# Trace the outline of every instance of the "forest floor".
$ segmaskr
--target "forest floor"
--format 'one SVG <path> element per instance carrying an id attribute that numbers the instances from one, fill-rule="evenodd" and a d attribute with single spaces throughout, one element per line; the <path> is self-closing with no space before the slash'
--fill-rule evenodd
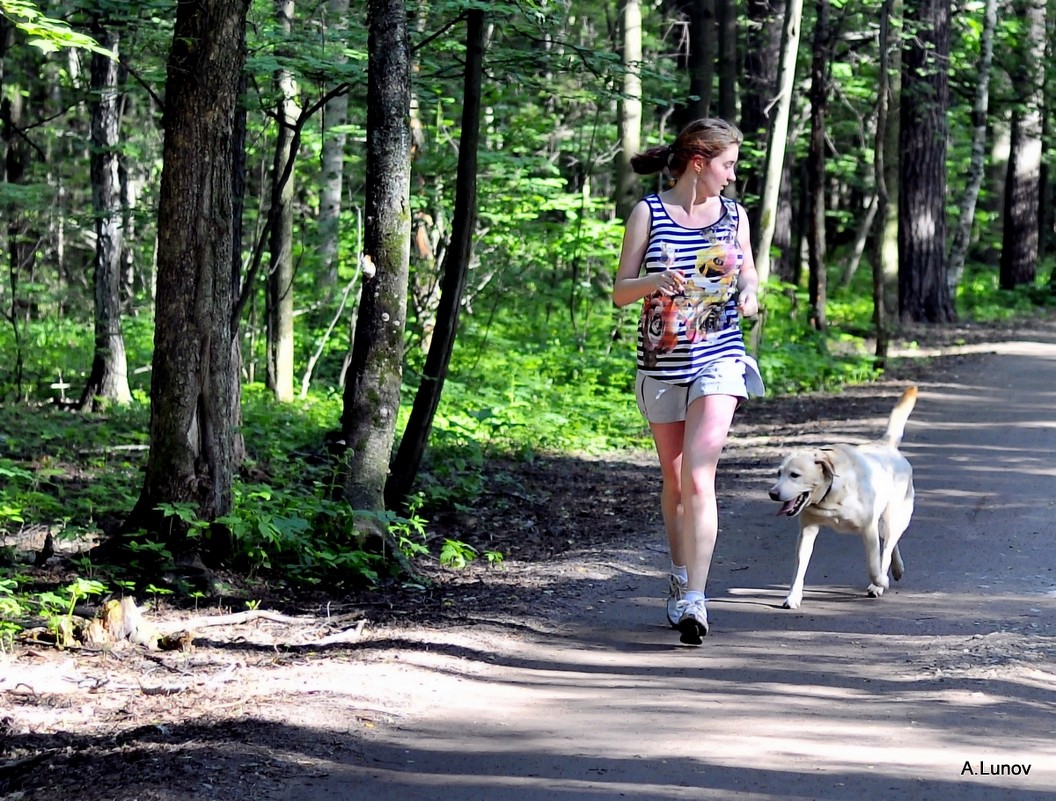
<path id="1" fill-rule="evenodd" d="M 496 461 L 488 465 L 489 491 L 472 513 L 430 522 L 431 530 L 505 555 L 500 565 L 479 560 L 460 570 L 425 567 L 428 579 L 418 587 L 392 587 L 348 597 L 261 598 L 261 607 L 305 618 L 297 625 L 263 618 L 244 625 L 198 628 L 190 651 L 161 652 L 130 645 L 103 651 L 64 651 L 25 643 L 0 656 L 0 798 L 40 801 L 69 797 L 85 801 L 169 801 L 210 798 L 245 801 L 283 797 L 290 777 L 323 777 L 334 761 L 354 760 L 371 733 L 397 726 L 452 690 L 450 669 L 434 671 L 435 686 L 423 686 L 420 670 L 410 679 L 408 661 L 475 653 L 478 661 L 462 660 L 468 674 L 487 669 L 489 645 L 562 630 L 594 603 L 601 585 L 615 577 L 614 556 L 631 554 L 648 569 L 663 565 L 665 551 L 657 505 L 658 473 L 652 451 L 593 456 L 539 456 L 528 461 Z M 743 405 L 720 469 L 720 518 L 734 526 L 738 508 L 727 499 L 765 487 L 784 449 L 834 427 L 869 430 L 883 421 L 902 388 L 926 376 L 932 382 L 968 369 L 998 342 L 1033 338 L 1034 326 L 1054 327 L 1052 322 L 922 327 L 910 333 L 915 346 L 893 361 L 883 380 L 836 393 L 769 399 Z M 153 622 L 171 625 L 188 611 L 164 607 L 146 612 Z M 335 687 L 353 698 L 334 707 Z M 333 644 L 322 644 L 325 637 L 343 632 Z M 201 615 L 237 610 L 202 609 Z"/>

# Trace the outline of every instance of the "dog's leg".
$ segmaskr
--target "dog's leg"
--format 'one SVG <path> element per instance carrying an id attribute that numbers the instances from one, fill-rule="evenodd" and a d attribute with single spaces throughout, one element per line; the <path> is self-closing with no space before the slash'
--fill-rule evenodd
<path id="1" fill-rule="evenodd" d="M 887 567 L 890 562 L 890 553 L 885 553 L 886 559 L 882 557 L 881 550 L 880 521 L 878 520 L 862 533 L 863 544 L 865 548 L 867 564 L 871 581 L 867 589 L 869 597 L 881 597 L 890 583 L 887 573 Z M 888 551 L 885 546 L 884 551 Z"/>
<path id="2" fill-rule="evenodd" d="M 910 523 L 914 508 L 914 489 L 910 481 L 906 489 L 903 501 L 888 515 L 887 528 L 887 537 L 891 543 L 885 542 L 885 549 L 890 549 L 892 577 L 897 581 L 901 579 L 904 574 L 905 568 L 898 546 L 898 542 Z"/>
<path id="3" fill-rule="evenodd" d="M 819 530 L 819 525 L 805 525 L 800 530 L 797 548 L 795 574 L 788 594 L 783 604 L 783 608 L 798 609 L 802 603 L 805 575 Z"/>
<path id="4" fill-rule="evenodd" d="M 881 545 L 882 549 L 881 553 L 880 574 L 886 577 L 889 571 L 896 581 L 901 579 L 904 574 L 904 564 L 898 546 L 898 542 L 910 523 L 913 510 L 913 489 L 911 483 L 906 489 L 901 501 L 891 503 L 885 508 L 880 521 Z"/>
<path id="5" fill-rule="evenodd" d="M 904 574 L 904 564 L 900 554 L 900 553 L 897 543 L 892 550 L 891 570 L 893 578 L 897 581 L 901 579 Z"/>

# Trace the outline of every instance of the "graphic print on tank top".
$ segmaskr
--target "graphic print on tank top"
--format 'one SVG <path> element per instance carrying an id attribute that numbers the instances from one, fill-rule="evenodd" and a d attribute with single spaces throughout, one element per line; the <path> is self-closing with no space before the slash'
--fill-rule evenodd
<path id="1" fill-rule="evenodd" d="M 699 231 L 681 231 L 676 240 L 666 241 L 670 230 L 655 236 L 647 253 L 647 273 L 679 268 L 686 279 L 682 291 L 672 297 L 659 292 L 647 297 L 643 306 L 641 324 L 641 338 L 643 365 L 646 369 L 654 368 L 660 356 L 671 353 L 682 343 L 692 349 L 717 334 L 737 325 L 737 316 L 728 309 L 735 292 L 743 254 L 735 239 L 736 223 L 729 225 L 729 206 L 723 216 L 714 225 Z"/>

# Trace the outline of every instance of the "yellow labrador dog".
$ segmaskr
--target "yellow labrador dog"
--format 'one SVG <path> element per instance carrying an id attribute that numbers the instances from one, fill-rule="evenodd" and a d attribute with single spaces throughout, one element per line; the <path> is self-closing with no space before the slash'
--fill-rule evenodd
<path id="1" fill-rule="evenodd" d="M 898 450 L 908 418 L 916 403 L 917 387 L 910 386 L 892 411 L 884 438 L 862 445 L 841 444 L 791 454 L 784 459 L 778 470 L 778 479 L 769 491 L 770 499 L 783 504 L 777 514 L 799 519 L 799 534 L 794 577 L 783 607 L 798 609 L 802 602 L 805 575 L 820 527 L 825 526 L 842 533 L 857 533 L 864 543 L 870 580 L 867 592 L 872 597 L 880 597 L 889 585 L 888 572 L 897 580 L 903 576 L 904 566 L 898 547 L 898 541 L 909 524 L 914 509 L 914 489 L 911 465 Z"/>

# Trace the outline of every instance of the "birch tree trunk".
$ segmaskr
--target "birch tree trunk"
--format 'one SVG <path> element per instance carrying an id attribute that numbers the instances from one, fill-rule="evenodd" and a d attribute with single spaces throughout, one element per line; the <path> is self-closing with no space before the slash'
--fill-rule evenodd
<path id="1" fill-rule="evenodd" d="M 891 61 L 890 35 L 893 6 L 899 0 L 884 0 L 880 9 L 879 32 L 879 47 L 878 90 L 874 144 L 874 178 L 876 195 L 874 203 L 876 226 L 872 264 L 873 320 L 876 338 L 875 356 L 881 369 L 886 363 L 890 334 L 887 285 L 883 253 L 886 247 L 885 227 L 890 205 L 890 192 L 887 178 L 890 166 L 886 163 L 887 151 L 885 144 L 890 126 L 888 120 L 891 110 L 891 85 L 890 81 Z"/>
<path id="2" fill-rule="evenodd" d="M 639 198 L 639 182 L 630 165 L 630 160 L 641 148 L 642 102 L 641 68 L 642 54 L 642 21 L 640 0 L 624 0 L 621 11 L 623 94 L 619 107 L 619 130 L 621 146 L 616 160 L 616 208 L 618 217 L 625 221 Z"/>
<path id="3" fill-rule="evenodd" d="M 347 501 L 357 510 L 382 511 L 400 399 L 409 266 L 410 234 L 410 55 L 406 4 L 398 0 L 368 0 L 368 89 L 365 256 L 371 260 L 377 272 L 364 281 L 343 398 L 341 428 L 348 454 L 344 484 Z"/>
<path id="4" fill-rule="evenodd" d="M 321 267 L 318 278 L 320 286 L 329 294 L 338 282 L 339 225 L 342 208 L 342 193 L 344 185 L 344 160 L 347 137 L 343 130 L 348 118 L 348 93 L 341 92 L 326 103 L 323 114 L 323 134 L 321 164 L 322 169 L 318 226 Z M 348 26 L 349 0 L 327 0 L 327 26 L 331 31 L 347 33 Z M 332 59 L 340 67 L 348 61 L 339 41 Z"/>
<path id="5" fill-rule="evenodd" d="M 982 30 L 980 36 L 980 57 L 972 116 L 972 133 L 971 158 L 966 185 L 960 206 L 960 216 L 951 247 L 947 277 L 950 295 L 954 296 L 960 283 L 973 228 L 976 204 L 985 172 L 985 155 L 990 76 L 993 52 L 993 40 L 997 17 L 997 0 L 986 0 Z"/>
<path id="6" fill-rule="evenodd" d="M 888 329 L 896 322 L 898 307 L 899 258 L 898 254 L 900 155 L 902 45 L 898 38 L 890 34 L 901 31 L 903 0 L 884 0 L 888 7 L 887 19 L 888 41 L 884 56 L 887 60 L 887 96 L 886 123 L 880 144 L 883 148 L 884 179 L 887 196 L 886 209 L 878 210 L 880 227 L 877 234 L 880 238 L 876 253 L 883 274 L 886 322 Z"/>
<path id="7" fill-rule="evenodd" d="M 811 120 L 810 143 L 807 167 L 808 214 L 807 227 L 810 317 L 811 326 L 817 331 L 824 331 L 826 326 L 826 297 L 827 281 L 825 260 L 826 252 L 825 227 L 826 206 L 825 191 L 825 120 L 827 97 L 827 75 L 829 56 L 829 0 L 816 0 L 810 92 Z"/>
<path id="8" fill-rule="evenodd" d="M 772 108 L 776 99 L 778 71 L 785 5 L 783 0 L 747 0 L 744 61 L 745 71 L 741 81 L 741 128 L 748 143 L 757 151 L 761 152 L 769 138 L 772 121 Z M 740 197 L 761 197 L 763 190 L 763 172 L 761 162 L 753 159 L 751 170 L 743 170 Z M 761 207 L 758 203 L 750 203 L 747 209 L 751 220 L 753 234 L 758 242 Z M 742 153 L 742 162 L 747 154 Z"/>
<path id="9" fill-rule="evenodd" d="M 773 240 L 776 222 L 777 207 L 783 171 L 789 119 L 801 30 L 803 0 L 788 0 L 782 37 L 780 64 L 778 74 L 776 107 L 766 149 L 766 165 L 759 221 L 759 237 L 755 256 L 761 289 L 769 279 L 771 261 L 770 248 Z"/>
<path id="10" fill-rule="evenodd" d="M 277 206 L 270 216 L 274 223 L 270 232 L 270 264 L 266 283 L 267 335 L 266 384 L 279 402 L 290 402 L 294 397 L 293 266 L 292 258 L 294 173 L 287 165 L 294 157 L 294 134 L 300 114 L 296 99 L 297 90 L 292 74 L 281 67 L 275 74 L 276 87 L 280 98 L 277 110 L 278 129 L 272 173 L 271 202 Z M 276 0 L 276 14 L 280 29 L 288 39 L 291 32 L 295 6 L 293 0 Z"/>

